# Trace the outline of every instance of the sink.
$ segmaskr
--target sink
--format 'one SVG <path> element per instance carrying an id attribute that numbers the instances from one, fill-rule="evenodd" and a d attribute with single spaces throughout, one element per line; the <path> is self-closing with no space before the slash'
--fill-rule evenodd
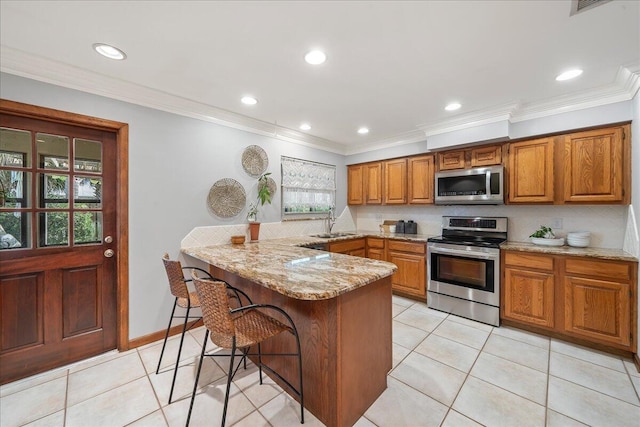
<path id="1" fill-rule="evenodd" d="M 313 235 L 311 236 L 313 237 L 326 238 L 331 238 L 348 236 L 355 235 L 355 233 L 337 232 L 335 233 L 324 233 Z"/>

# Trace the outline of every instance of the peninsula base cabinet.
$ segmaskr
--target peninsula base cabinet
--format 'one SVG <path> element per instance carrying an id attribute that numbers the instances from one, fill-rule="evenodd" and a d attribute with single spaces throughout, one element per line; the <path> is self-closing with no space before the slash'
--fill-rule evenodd
<path id="1" fill-rule="evenodd" d="M 502 299 L 501 318 L 509 324 L 514 324 L 561 338 L 568 338 L 579 343 L 636 353 L 637 345 L 637 262 L 607 260 L 572 256 L 539 254 L 502 250 Z"/>

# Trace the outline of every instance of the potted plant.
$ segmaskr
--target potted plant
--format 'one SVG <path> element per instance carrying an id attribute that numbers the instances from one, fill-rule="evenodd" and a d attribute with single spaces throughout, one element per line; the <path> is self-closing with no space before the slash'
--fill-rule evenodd
<path id="1" fill-rule="evenodd" d="M 249 205 L 249 209 L 247 213 L 247 219 L 249 222 L 250 236 L 250 240 L 254 241 L 258 240 L 259 234 L 260 223 L 257 221 L 258 207 L 266 204 L 267 203 L 271 204 L 272 200 L 272 195 L 268 185 L 268 176 L 272 173 L 263 173 L 258 179 L 258 190 L 256 202 Z"/>

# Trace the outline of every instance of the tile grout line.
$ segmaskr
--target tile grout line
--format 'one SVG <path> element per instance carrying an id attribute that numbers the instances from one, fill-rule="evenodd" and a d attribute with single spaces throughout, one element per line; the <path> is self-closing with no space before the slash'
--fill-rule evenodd
<path id="1" fill-rule="evenodd" d="M 550 375 L 551 369 L 551 341 L 549 338 L 549 347 L 547 351 L 547 369 L 546 382 L 545 407 L 545 417 L 544 415 L 545 422 L 545 426 L 548 425 L 549 405 L 549 394 L 551 374 Z"/>
<path id="2" fill-rule="evenodd" d="M 154 386 L 144 364 L 142 357 L 138 348 L 136 348 L 136 353 L 140 362 L 145 373 L 145 376 L 152 390 L 160 411 L 167 426 L 169 426 L 169 423 L 164 412 L 163 407 L 160 401 Z M 149 414 L 143 416 L 129 424 L 131 424 L 151 414 L 156 411 L 154 411 Z"/>
<path id="3" fill-rule="evenodd" d="M 461 391 L 465 385 L 471 375 L 473 368 L 476 364 L 478 359 L 484 350 L 484 349 L 489 338 L 493 332 L 493 328 L 485 340 L 481 349 L 479 349 L 478 353 L 475 358 L 474 361 L 470 367 L 468 372 L 465 373 L 465 378 L 455 396 L 453 399 L 445 417 L 446 418 L 453 407 Z M 460 414 L 479 424 L 483 424 L 479 421 L 466 414 L 460 412 Z"/>

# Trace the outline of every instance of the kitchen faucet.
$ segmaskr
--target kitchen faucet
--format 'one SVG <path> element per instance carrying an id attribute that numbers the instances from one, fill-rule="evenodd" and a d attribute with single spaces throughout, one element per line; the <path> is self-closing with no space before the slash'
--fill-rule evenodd
<path id="1" fill-rule="evenodd" d="M 331 234 L 333 226 L 335 225 L 336 218 L 335 213 L 335 206 L 331 206 L 329 209 L 328 216 L 325 220 L 325 231 L 329 234 Z"/>

